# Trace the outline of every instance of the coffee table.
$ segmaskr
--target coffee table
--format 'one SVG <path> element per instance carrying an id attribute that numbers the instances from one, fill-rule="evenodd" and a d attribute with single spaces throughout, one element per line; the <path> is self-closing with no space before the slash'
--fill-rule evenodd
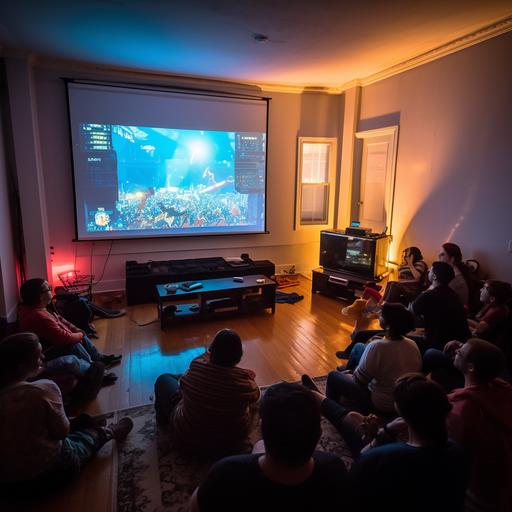
<path id="1" fill-rule="evenodd" d="M 180 286 L 187 282 L 177 282 L 156 285 L 157 295 L 157 306 L 162 330 L 166 319 L 177 319 L 182 317 L 205 318 L 225 313 L 242 313 L 260 310 L 269 308 L 275 314 L 275 302 L 276 282 L 263 275 L 244 276 L 242 282 L 233 281 L 233 277 L 195 281 L 202 284 L 201 288 L 186 290 Z M 172 285 L 177 287 L 176 293 L 170 293 L 165 286 Z"/>

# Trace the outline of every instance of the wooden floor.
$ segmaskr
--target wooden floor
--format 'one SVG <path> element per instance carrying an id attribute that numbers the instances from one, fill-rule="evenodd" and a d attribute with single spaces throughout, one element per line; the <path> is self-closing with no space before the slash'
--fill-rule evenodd
<path id="1" fill-rule="evenodd" d="M 353 325 L 344 322 L 339 310 L 346 302 L 311 293 L 311 281 L 301 277 L 300 285 L 282 290 L 286 292 L 298 292 L 305 299 L 295 304 L 277 304 L 275 316 L 267 312 L 238 317 L 228 317 L 200 322 L 172 323 L 163 332 L 157 319 L 156 305 L 150 304 L 129 307 L 127 315 L 116 319 L 94 321 L 101 337 L 94 343 L 104 353 L 123 353 L 123 363 L 114 369 L 119 378 L 114 386 L 102 389 L 97 399 L 87 407 L 86 412 L 96 414 L 151 403 L 155 378 L 162 373 L 183 373 L 193 358 L 202 353 L 216 332 L 226 327 L 236 330 L 243 340 L 244 352 L 241 366 L 255 370 L 257 383 L 261 386 L 284 380 L 295 381 L 304 373 L 316 376 L 325 374 L 339 364 L 334 352 L 342 349 L 348 344 Z M 114 468 L 111 448 L 107 444 L 74 485 L 43 503 L 26 504 L 14 510 L 31 510 L 45 512 L 84 511 L 111 512 L 113 500 L 111 485 Z"/>

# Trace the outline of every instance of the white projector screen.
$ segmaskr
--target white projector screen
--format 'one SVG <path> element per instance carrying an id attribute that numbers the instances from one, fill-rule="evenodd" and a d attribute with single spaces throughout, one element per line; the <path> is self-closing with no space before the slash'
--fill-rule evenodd
<path id="1" fill-rule="evenodd" d="M 70 127 L 72 147 L 77 240 L 88 240 L 151 237 L 259 233 L 266 232 L 265 206 L 268 100 L 264 98 L 229 97 L 220 95 L 143 89 L 75 82 L 67 82 Z"/>

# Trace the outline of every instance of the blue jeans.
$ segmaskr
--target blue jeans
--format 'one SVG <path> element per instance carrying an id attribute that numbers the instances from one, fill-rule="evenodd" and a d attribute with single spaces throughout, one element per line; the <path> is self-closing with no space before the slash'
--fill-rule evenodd
<path id="1" fill-rule="evenodd" d="M 162 374 L 157 379 L 155 383 L 155 409 L 157 422 L 162 425 L 166 424 L 170 421 L 171 412 L 180 400 L 181 396 L 180 386 L 177 377 L 171 374 Z"/>
<path id="2" fill-rule="evenodd" d="M 44 352 L 45 358 L 49 361 L 62 356 L 73 355 L 89 363 L 96 361 L 101 361 L 102 355 L 87 336 L 84 336 L 81 342 L 65 345 L 52 345 Z"/>
<path id="3" fill-rule="evenodd" d="M 40 378 L 50 378 L 54 375 L 67 374 L 71 374 L 77 377 L 82 377 L 90 367 L 90 363 L 73 355 L 68 355 L 55 358 L 45 362 L 43 372 L 37 376 Z"/>
<path id="4" fill-rule="evenodd" d="M 385 330 L 363 330 L 355 332 L 357 331 L 352 332 L 351 337 L 351 343 L 346 347 L 344 351 L 350 354 L 356 344 L 360 343 L 365 344 L 374 336 L 385 336 Z"/>

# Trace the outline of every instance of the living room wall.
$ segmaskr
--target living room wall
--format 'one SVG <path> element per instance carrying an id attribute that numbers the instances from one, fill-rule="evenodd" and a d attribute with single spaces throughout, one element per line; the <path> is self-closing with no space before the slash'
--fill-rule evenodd
<path id="1" fill-rule="evenodd" d="M 441 243 L 451 241 L 462 246 L 464 258 L 477 258 L 490 276 L 512 281 L 512 139 L 512 65 L 512 32 L 503 35 L 363 88 L 358 130 L 367 130 L 398 123 L 400 128 L 397 161 L 393 223 L 393 258 L 406 246 L 417 245 L 429 261 L 436 259 Z"/>
<path id="2" fill-rule="evenodd" d="M 141 261 L 219 256 L 238 256 L 246 251 L 253 259 L 268 259 L 279 265 L 295 264 L 298 270 L 307 272 L 318 265 L 320 228 L 298 231 L 293 228 L 295 204 L 296 150 L 298 136 L 338 137 L 343 113 L 343 96 L 317 93 L 292 94 L 286 93 L 271 93 L 269 128 L 267 191 L 267 226 L 270 233 L 265 235 L 246 235 L 223 237 L 203 237 L 114 241 L 112 248 L 110 242 L 74 242 L 74 222 L 71 168 L 65 89 L 61 76 L 128 82 L 141 80 L 139 75 L 100 73 L 74 66 L 70 70 L 51 64 L 35 66 L 34 73 L 39 137 L 45 190 L 49 237 L 49 243 L 52 247 L 52 260 L 53 276 L 74 266 L 85 273 L 92 271 L 101 281 L 96 290 L 124 289 L 124 265 L 127 260 Z M 172 80 L 159 77 L 158 84 L 173 84 Z"/>

